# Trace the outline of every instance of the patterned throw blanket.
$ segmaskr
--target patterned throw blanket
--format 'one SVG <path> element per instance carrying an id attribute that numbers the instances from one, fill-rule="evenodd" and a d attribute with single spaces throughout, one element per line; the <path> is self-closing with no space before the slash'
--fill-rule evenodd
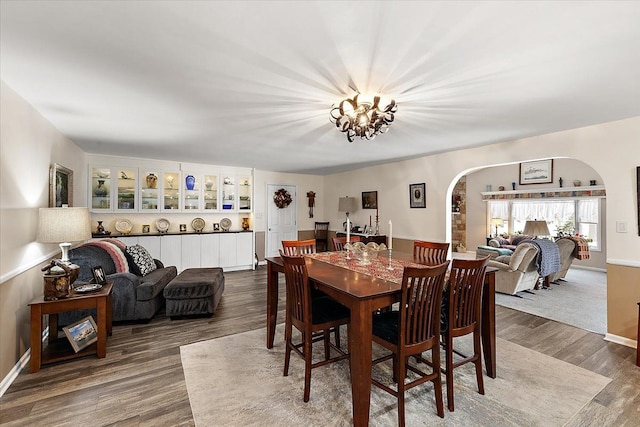
<path id="1" fill-rule="evenodd" d="M 574 249 L 572 255 L 575 259 L 582 260 L 586 260 L 590 259 L 590 251 L 588 243 L 586 239 L 582 237 L 576 236 L 567 236 L 567 238 L 575 242 L 576 244 Z"/>
<path id="2" fill-rule="evenodd" d="M 551 274 L 556 273 L 560 270 L 560 258 L 558 246 L 550 240 L 546 239 L 535 239 L 526 241 L 526 243 L 530 243 L 536 245 L 539 250 L 536 259 L 536 264 L 537 270 L 541 277 L 545 277 Z"/>
<path id="3" fill-rule="evenodd" d="M 88 242 L 80 246 L 96 246 L 105 250 L 111 257 L 118 273 L 129 272 L 129 266 L 123 251 L 126 249 L 126 245 L 117 239 L 104 239 L 102 240 Z"/>

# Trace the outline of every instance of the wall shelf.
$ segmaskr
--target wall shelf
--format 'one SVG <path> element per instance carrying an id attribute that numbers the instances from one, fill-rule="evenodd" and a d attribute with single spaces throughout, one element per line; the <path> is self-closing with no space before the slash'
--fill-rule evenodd
<path id="1" fill-rule="evenodd" d="M 606 191 L 604 186 L 582 186 L 580 187 L 567 187 L 547 188 L 523 189 L 485 192 L 481 192 L 482 200 L 522 199 L 562 198 L 589 197 L 595 197 L 606 198 Z"/>

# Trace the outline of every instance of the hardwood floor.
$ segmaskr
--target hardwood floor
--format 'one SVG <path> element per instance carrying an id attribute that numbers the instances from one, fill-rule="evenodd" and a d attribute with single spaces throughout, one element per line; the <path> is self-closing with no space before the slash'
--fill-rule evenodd
<path id="1" fill-rule="evenodd" d="M 51 426 L 74 425 L 111 426 L 194 426 L 181 365 L 180 346 L 191 343 L 264 327 L 266 302 L 266 267 L 254 271 L 225 273 L 226 287 L 222 300 L 214 316 L 170 321 L 161 311 L 148 324 L 116 324 L 108 341 L 106 359 L 98 359 L 92 356 L 69 362 L 45 366 L 37 373 L 31 374 L 25 369 L 0 400 L 0 426 L 46 425 Z M 497 306 L 497 329 L 499 337 L 611 378 L 612 382 L 587 405 L 568 426 L 636 426 L 640 424 L 640 368 L 635 366 L 635 350 L 604 341 L 602 336 L 546 319 Z M 284 282 L 280 285 L 279 322 L 284 320 Z"/>

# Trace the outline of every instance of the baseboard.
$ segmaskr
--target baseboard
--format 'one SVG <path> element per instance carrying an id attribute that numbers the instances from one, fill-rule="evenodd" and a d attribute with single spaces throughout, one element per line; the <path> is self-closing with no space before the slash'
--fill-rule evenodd
<path id="1" fill-rule="evenodd" d="M 640 261 L 631 260 L 613 259 L 607 259 L 607 263 L 617 265 L 631 267 L 636 267 L 640 268 Z"/>
<path id="2" fill-rule="evenodd" d="M 570 269 L 579 269 L 592 271 L 605 273 L 608 271 L 604 268 L 592 267 L 588 266 L 572 265 L 571 265 Z"/>
<path id="3" fill-rule="evenodd" d="M 259 261 L 258 265 L 261 266 L 263 266 L 267 264 L 267 261 L 265 260 L 261 260 L 263 261 Z"/>
<path id="4" fill-rule="evenodd" d="M 27 349 L 27 350 L 18 361 L 14 366 L 2 380 L 0 383 L 0 398 L 1 398 L 18 376 L 23 369 L 29 364 L 30 360 L 31 349 Z M 49 331 L 48 327 L 46 327 L 42 334 L 42 338 L 43 344 L 48 339 Z"/>
<path id="5" fill-rule="evenodd" d="M 619 336 L 612 334 L 607 333 L 604 338 L 607 341 L 633 348 L 637 348 L 638 343 L 634 340 L 624 337 Z"/>

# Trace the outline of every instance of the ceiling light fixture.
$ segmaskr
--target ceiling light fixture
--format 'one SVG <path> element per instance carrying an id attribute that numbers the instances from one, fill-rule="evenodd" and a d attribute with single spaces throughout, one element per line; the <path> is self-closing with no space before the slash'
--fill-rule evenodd
<path id="1" fill-rule="evenodd" d="M 331 120 L 341 132 L 347 133 L 348 142 L 353 142 L 355 137 L 358 136 L 362 139 L 370 140 L 374 139 L 376 135 L 386 132 L 393 121 L 398 107 L 394 100 L 391 100 L 389 104 L 382 109 L 379 107 L 380 99 L 379 95 L 373 98 L 373 103 L 369 102 L 358 102 L 358 98 L 361 94 L 357 94 L 351 99 L 347 98 L 340 102 L 339 106 L 332 108 L 330 114 Z"/>

